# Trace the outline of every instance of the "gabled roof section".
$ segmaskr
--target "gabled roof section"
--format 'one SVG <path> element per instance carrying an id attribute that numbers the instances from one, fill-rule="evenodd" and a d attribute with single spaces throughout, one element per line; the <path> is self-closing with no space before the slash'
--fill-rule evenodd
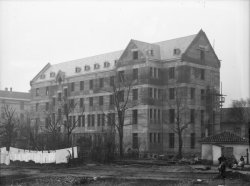
<path id="1" fill-rule="evenodd" d="M 110 70 L 112 70 L 115 66 L 115 60 L 119 59 L 122 53 L 122 51 L 114 51 L 116 52 L 112 52 L 94 56 L 78 59 L 64 62 L 53 65 L 47 66 L 47 64 L 41 72 L 31 81 L 42 82 L 46 81 L 55 80 L 56 76 L 51 77 L 49 73 L 53 73 L 57 74 L 60 70 L 61 71 L 65 73 L 65 77 L 70 77 L 76 75 L 88 74 L 88 73 L 105 71 Z M 94 64 L 96 64 L 96 63 L 100 65 L 100 69 L 94 69 Z M 81 71 L 78 73 L 74 72 L 76 67 L 81 68 Z M 110 66 L 105 68 L 104 67 L 104 62 L 109 62 Z M 91 70 L 86 71 L 84 70 L 85 66 L 89 66 Z M 46 75 L 44 79 L 40 79 L 39 76 L 42 74 Z"/>
<path id="2" fill-rule="evenodd" d="M 51 64 L 49 63 L 47 63 L 43 69 L 30 81 L 30 85 L 39 78 L 41 74 L 45 73 L 45 71 L 51 67 Z"/>
<path id="3" fill-rule="evenodd" d="M 182 53 L 186 53 L 185 52 L 191 43 L 197 35 L 197 34 L 193 35 L 178 38 L 174 39 L 167 40 L 155 43 L 153 43 L 157 45 L 160 47 L 161 59 L 164 60 L 168 60 L 178 58 L 180 57 Z M 174 49 L 180 49 L 180 55 L 175 55 L 174 53 Z"/>
<path id="4" fill-rule="evenodd" d="M 248 144 L 248 139 L 245 139 L 240 137 L 233 133 L 226 131 L 223 132 L 212 136 L 211 136 L 201 139 L 200 142 L 204 144 Z"/>
<path id="5" fill-rule="evenodd" d="M 8 99 L 23 100 L 28 100 L 26 101 L 30 100 L 30 93 L 26 92 L 18 92 L 14 91 L 0 90 L 0 99 Z"/>
<path id="6" fill-rule="evenodd" d="M 149 43 L 136 40 L 133 40 L 132 38 L 131 43 L 132 41 L 145 56 L 146 57 L 151 57 L 150 53 L 148 52 L 151 50 L 155 51 L 154 52 L 154 58 L 160 59 L 160 46 L 158 45 Z"/>

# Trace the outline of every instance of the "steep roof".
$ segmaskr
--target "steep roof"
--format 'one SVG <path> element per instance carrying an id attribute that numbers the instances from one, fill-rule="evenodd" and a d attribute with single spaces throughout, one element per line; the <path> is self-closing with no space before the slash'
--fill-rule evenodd
<path id="1" fill-rule="evenodd" d="M 8 99 L 23 100 L 30 100 L 30 93 L 26 92 L 18 92 L 10 91 L 0 90 L 0 99 Z"/>
<path id="2" fill-rule="evenodd" d="M 196 33 L 195 35 L 185 36 L 187 37 L 182 37 L 174 39 L 163 41 L 155 43 L 153 43 L 160 46 L 161 59 L 164 60 L 164 59 L 167 60 L 171 59 L 176 58 L 176 57 L 173 52 L 173 50 L 178 48 L 179 49 L 181 50 L 181 53 L 184 53 L 188 47 L 197 35 Z"/>
<path id="3" fill-rule="evenodd" d="M 118 60 L 120 56 L 122 53 L 122 51 L 114 51 L 116 52 L 107 53 L 90 57 L 83 58 L 69 61 L 64 62 L 53 65 L 52 65 L 47 69 L 45 73 L 44 72 L 45 78 L 43 79 L 37 79 L 37 82 L 48 81 L 46 80 L 54 79 L 54 77 L 50 78 L 50 73 L 55 71 L 56 75 L 59 71 L 60 69 L 63 73 L 64 72 L 67 77 L 76 75 L 92 73 L 93 72 L 98 72 L 113 69 L 115 64 L 115 60 Z M 76 67 L 80 67 L 81 69 L 82 70 L 78 73 L 75 73 L 75 69 Z M 110 64 L 110 66 L 106 68 L 104 68 L 104 62 L 109 62 Z M 96 64 L 97 62 L 100 66 L 100 68 L 94 70 L 94 64 Z M 90 70 L 86 71 L 84 71 L 84 67 L 87 65 L 90 66 Z"/>
<path id="4" fill-rule="evenodd" d="M 201 139 L 200 142 L 204 144 L 248 144 L 248 139 L 245 139 L 240 137 L 233 133 L 226 131 L 223 132 L 212 136 L 211 136 Z"/>
<path id="5" fill-rule="evenodd" d="M 115 67 L 115 60 L 119 59 L 124 51 L 125 50 L 115 51 L 116 52 L 107 53 L 90 57 L 83 58 L 60 63 L 53 65 L 47 64 L 35 77 L 31 82 L 41 82 L 55 79 L 54 77 L 50 77 L 50 73 L 53 72 L 57 74 L 59 70 L 63 71 L 67 77 L 95 72 L 111 70 Z M 131 42 L 134 42 L 141 51 L 148 57 L 147 50 L 150 49 L 154 50 L 155 55 L 155 59 L 168 60 L 180 57 L 182 53 L 184 53 L 193 40 L 197 34 L 192 35 L 164 41 L 155 43 L 149 43 L 136 40 L 131 40 Z M 177 48 L 181 50 L 181 54 L 177 56 L 173 54 L 173 49 Z M 104 68 L 103 65 L 106 60 L 111 64 L 108 68 Z M 94 70 L 94 66 L 97 62 L 100 66 L 100 68 Z M 80 67 L 81 71 L 78 73 L 74 72 L 76 67 Z M 90 66 L 90 70 L 86 71 L 84 69 L 85 64 L 86 65 Z M 44 78 L 40 78 L 41 74 L 45 75 Z"/>

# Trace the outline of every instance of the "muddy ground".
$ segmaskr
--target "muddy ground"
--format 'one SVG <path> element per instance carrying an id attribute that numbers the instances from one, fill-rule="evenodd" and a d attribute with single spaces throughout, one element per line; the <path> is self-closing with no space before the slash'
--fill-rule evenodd
<path id="1" fill-rule="evenodd" d="M 2 186 L 3 185 L 45 185 L 104 185 L 104 183 L 108 185 L 120 185 L 126 183 L 126 185 L 180 185 L 202 185 L 219 184 L 224 183 L 222 179 L 218 177 L 217 167 L 213 167 L 209 170 L 206 170 L 204 166 L 178 165 L 158 166 L 160 165 L 144 165 L 138 164 L 126 165 L 108 164 L 110 165 L 96 164 L 86 164 L 88 165 L 83 165 L 71 167 L 67 167 L 66 165 L 50 166 L 52 165 L 44 166 L 40 166 L 36 165 L 26 166 L 21 165 L 1 166 L 1 172 L 0 177 Z M 228 170 L 226 181 L 227 185 L 250 185 L 250 174 L 246 173 L 242 174 Z"/>

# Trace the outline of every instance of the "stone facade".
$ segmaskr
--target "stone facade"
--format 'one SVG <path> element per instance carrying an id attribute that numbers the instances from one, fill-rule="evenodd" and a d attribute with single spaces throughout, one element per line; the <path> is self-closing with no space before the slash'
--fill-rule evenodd
<path id="1" fill-rule="evenodd" d="M 68 99 L 73 99 L 77 106 L 72 116 L 72 120 L 77 119 L 81 114 L 81 104 L 84 104 L 84 122 L 81 118 L 79 124 L 74 130 L 75 139 L 85 135 L 93 135 L 104 133 L 109 127 L 106 118 L 103 125 L 99 115 L 103 114 L 114 113 L 114 105 L 110 104 L 110 96 L 112 93 L 112 76 L 116 84 L 119 78 L 116 74 L 121 74 L 125 77 L 132 78 L 133 82 L 129 96 L 129 105 L 134 105 L 126 111 L 124 134 L 124 147 L 125 151 L 132 148 L 138 148 L 140 151 L 152 153 L 175 153 L 178 149 L 178 136 L 173 129 L 176 124 L 177 108 L 177 92 L 181 92 L 182 107 L 181 116 L 181 124 L 187 124 L 187 128 L 183 131 L 183 149 L 184 153 L 200 153 L 200 145 L 198 142 L 202 137 L 214 134 L 219 131 L 219 113 L 218 96 L 220 85 L 220 63 L 204 32 L 201 30 L 198 34 L 152 44 L 134 40 L 131 40 L 124 50 L 82 59 L 67 62 L 54 65 L 47 64 L 31 82 L 31 90 L 32 108 L 35 124 L 39 126 L 40 131 L 46 130 L 44 110 L 52 107 L 56 115 L 60 102 L 58 97 L 66 95 Z M 125 89 L 125 99 L 128 91 Z"/>

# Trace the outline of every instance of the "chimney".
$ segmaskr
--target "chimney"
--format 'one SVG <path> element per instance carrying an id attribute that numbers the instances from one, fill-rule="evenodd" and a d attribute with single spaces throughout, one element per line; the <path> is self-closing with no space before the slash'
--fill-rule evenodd
<path id="1" fill-rule="evenodd" d="M 8 88 L 6 86 L 5 91 L 8 91 Z"/>
<path id="2" fill-rule="evenodd" d="M 12 92 L 12 87 L 10 87 L 10 92 Z"/>

